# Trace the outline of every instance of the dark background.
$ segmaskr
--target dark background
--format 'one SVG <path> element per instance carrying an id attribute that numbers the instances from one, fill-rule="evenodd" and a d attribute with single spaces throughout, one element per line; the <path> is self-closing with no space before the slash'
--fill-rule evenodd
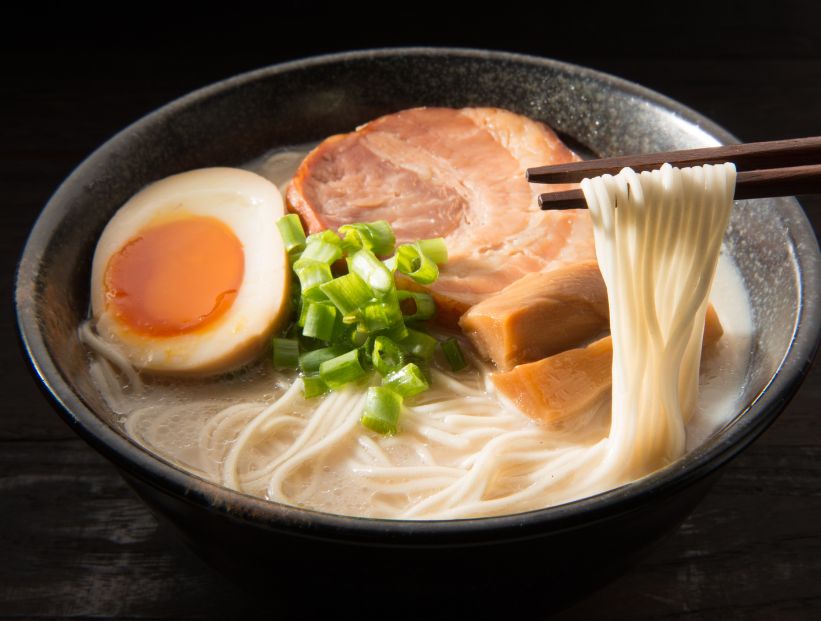
<path id="1" fill-rule="evenodd" d="M 455 17 L 442 17 L 443 5 L 382 5 L 378 12 L 330 10 L 316 4 L 259 12 L 238 5 L 205 15 L 198 5 L 184 18 L 169 18 L 169 8 L 139 4 L 117 5 L 119 13 L 57 14 L 46 4 L 25 19 L 6 19 L 0 34 L 0 243 L 3 295 L 0 319 L 2 394 L 7 396 L 0 418 L 0 619 L 81 618 L 248 618 L 263 614 L 243 603 L 241 594 L 171 540 L 114 472 L 113 468 L 73 434 L 50 409 L 22 361 L 16 339 L 11 292 L 16 261 L 37 214 L 63 178 L 104 140 L 145 113 L 195 88 L 247 70 L 290 59 L 341 50 L 408 45 L 434 45 L 499 49 L 556 58 L 593 67 L 640 83 L 691 106 L 746 141 L 821 135 L 821 13 L 816 2 L 715 2 L 610 4 L 603 10 L 591 5 L 463 7 Z M 771 429 L 727 469 L 721 481 L 684 525 L 631 572 L 561 615 L 559 619 L 821 619 L 821 375 L 817 364 L 797 397 Z M 801 200 L 818 231 L 821 224 L 821 196 Z M 276 615 L 275 601 L 270 603 L 267 616 Z"/>

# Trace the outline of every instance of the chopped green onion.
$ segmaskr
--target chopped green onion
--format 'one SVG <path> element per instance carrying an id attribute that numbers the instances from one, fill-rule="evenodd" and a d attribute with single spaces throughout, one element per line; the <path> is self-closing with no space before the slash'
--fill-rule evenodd
<path id="1" fill-rule="evenodd" d="M 438 265 L 448 262 L 448 254 L 446 244 L 442 237 L 422 240 L 418 242 L 423 253 Z"/>
<path id="2" fill-rule="evenodd" d="M 305 300 L 301 300 L 301 304 L 299 309 L 299 313 L 296 325 L 300 328 L 304 326 L 307 315 L 308 310 L 310 306 L 311 302 Z"/>
<path id="3" fill-rule="evenodd" d="M 345 337 L 346 333 L 349 329 L 348 325 L 344 323 L 342 313 L 337 312 L 335 320 L 334 330 L 331 339 L 329 339 L 329 342 L 338 343 L 342 341 Z"/>
<path id="4" fill-rule="evenodd" d="M 353 324 L 353 325 L 342 322 L 337 334 L 334 339 L 334 344 L 345 349 L 346 351 L 352 348 L 362 346 L 367 340 L 369 336 L 366 332 L 358 329 L 359 325 Z"/>
<path id="5" fill-rule="evenodd" d="M 317 375 L 306 375 L 302 377 L 303 383 L 303 394 L 306 399 L 324 394 L 330 390 L 327 384 Z"/>
<path id="6" fill-rule="evenodd" d="M 306 237 L 298 216 L 292 213 L 277 223 L 295 275 L 291 292 L 291 305 L 297 317 L 284 338 L 274 339 L 274 364 L 279 368 L 299 368 L 303 379 L 303 393 L 307 399 L 337 389 L 376 371 L 383 377 L 382 386 L 369 389 L 362 423 L 381 433 L 394 433 L 404 398 L 418 394 L 429 387 L 428 362 L 432 359 L 437 341 L 423 332 L 408 329 L 406 323 L 430 319 L 435 313 L 435 302 L 429 294 L 397 290 L 394 275 L 397 270 L 420 284 L 429 285 L 438 278 L 438 265 L 448 261 L 447 249 L 443 238 L 423 240 L 397 247 L 391 226 L 385 221 L 344 225 L 337 232 L 325 230 Z M 440 346 L 453 369 L 465 366 L 458 343 L 448 341 Z M 339 274 L 338 263 L 344 257 L 349 272 L 335 278 L 332 264 Z"/>
<path id="7" fill-rule="evenodd" d="M 273 359 L 274 367 L 279 370 L 286 369 L 294 369 L 298 367 L 299 345 L 298 340 L 283 338 L 273 338 Z"/>
<path id="8" fill-rule="evenodd" d="M 357 328 L 353 330 L 350 339 L 351 343 L 356 347 L 360 347 L 366 343 L 369 335 L 366 331 Z"/>
<path id="9" fill-rule="evenodd" d="M 402 340 L 398 342 L 399 347 L 406 353 L 417 357 L 428 362 L 432 357 L 438 340 L 424 333 L 416 330 L 408 329 L 408 335 Z"/>
<path id="10" fill-rule="evenodd" d="M 300 283 L 303 298 L 313 298 L 318 294 L 323 293 L 318 288 L 323 284 L 332 281 L 333 277 L 329 265 L 324 263 L 313 261 L 304 261 L 299 266 L 294 268 Z"/>
<path id="11" fill-rule="evenodd" d="M 396 288 L 394 287 L 382 297 L 382 301 L 383 305 L 389 325 L 392 326 L 403 322 L 403 317 Z"/>
<path id="12" fill-rule="evenodd" d="M 355 348 L 346 353 L 321 363 L 319 367 L 320 378 L 332 389 L 337 389 L 348 383 L 356 380 L 365 375 L 366 372 L 362 365 L 361 354 L 361 349 Z"/>
<path id="13" fill-rule="evenodd" d="M 320 241 L 340 247 L 342 246 L 342 241 L 338 235 L 331 229 L 326 229 L 326 230 L 309 235 L 307 239 L 308 244 L 315 242 Z"/>
<path id="14" fill-rule="evenodd" d="M 331 339 L 334 331 L 337 308 L 330 304 L 319 302 L 311 302 L 306 305 L 308 306 L 303 325 L 303 335 L 326 341 Z"/>
<path id="15" fill-rule="evenodd" d="M 362 249 L 355 252 L 350 260 L 350 271 L 361 277 L 373 290 L 376 294 L 383 295 L 392 289 L 395 285 L 393 277 L 391 273 L 379 259 L 369 250 Z"/>
<path id="16" fill-rule="evenodd" d="M 390 328 L 392 322 L 389 319 L 386 307 L 382 302 L 372 302 L 363 307 L 359 316 L 359 329 L 369 334 Z"/>
<path id="17" fill-rule="evenodd" d="M 414 363 L 408 363 L 403 367 L 387 376 L 383 381 L 383 386 L 390 388 L 399 394 L 404 397 L 411 397 L 423 392 L 429 388 L 429 384 L 422 371 L 419 366 Z"/>
<path id="18" fill-rule="evenodd" d="M 280 218 L 277 222 L 277 226 L 283 241 L 286 252 L 291 253 L 294 251 L 298 252 L 304 249 L 306 240 L 305 234 L 298 215 L 294 214 L 290 214 Z"/>
<path id="19" fill-rule="evenodd" d="M 346 251 L 351 254 L 360 248 L 372 251 L 376 256 L 383 256 L 391 254 L 394 250 L 395 242 L 395 236 L 389 223 L 383 220 L 369 223 L 359 223 L 344 225 L 338 229 L 343 238 L 343 245 Z"/>
<path id="20" fill-rule="evenodd" d="M 361 308 L 372 299 L 373 293 L 367 283 L 355 273 L 350 273 L 320 285 L 321 290 L 334 304 L 344 316 L 350 315 Z"/>
<path id="21" fill-rule="evenodd" d="M 386 331 L 385 335 L 392 339 L 395 343 L 404 340 L 408 335 L 408 329 L 404 322 L 398 322 L 392 327 Z"/>
<path id="22" fill-rule="evenodd" d="M 397 423 L 402 407 L 402 396 L 387 387 L 370 387 L 367 392 L 364 411 L 361 421 L 363 425 L 381 434 L 394 434 L 397 430 Z"/>
<path id="23" fill-rule="evenodd" d="M 303 301 L 310 302 L 329 302 L 328 298 L 319 286 L 314 286 L 303 294 Z"/>
<path id="24" fill-rule="evenodd" d="M 301 265 L 305 262 L 311 261 L 328 265 L 333 263 L 342 257 L 343 252 L 340 246 L 317 239 L 309 241 L 306 246 L 299 259 L 294 264 L 294 268 L 297 272 Z"/>
<path id="25" fill-rule="evenodd" d="M 374 367 L 383 377 L 401 368 L 404 363 L 404 356 L 401 350 L 392 340 L 385 336 L 378 336 L 374 339 L 371 356 Z"/>
<path id="26" fill-rule="evenodd" d="M 302 372 L 306 374 L 313 374 L 318 372 L 321 363 L 344 354 L 346 350 L 339 347 L 332 346 L 318 349 L 305 353 L 299 356 L 299 366 Z"/>
<path id="27" fill-rule="evenodd" d="M 398 290 L 397 294 L 400 306 L 403 309 L 404 321 L 418 321 L 430 319 L 434 316 L 436 308 L 434 300 L 429 294 L 403 290 Z M 405 314 L 404 309 L 407 305 L 402 303 L 412 299 L 413 305 L 413 312 Z"/>
<path id="28" fill-rule="evenodd" d="M 438 277 L 439 271 L 436 263 L 424 253 L 419 243 L 412 244 L 404 244 L 398 247 L 396 253 L 396 267 L 398 271 L 408 276 L 419 284 L 427 285 L 433 283 Z"/>
<path id="29" fill-rule="evenodd" d="M 467 364 L 460 346 L 456 338 L 452 337 L 440 343 L 441 348 L 450 366 L 453 371 L 458 371 L 466 367 Z"/>
<path id="30" fill-rule="evenodd" d="M 290 308 L 293 310 L 299 308 L 301 303 L 302 297 L 302 293 L 301 286 L 297 278 L 291 278 L 291 285 L 289 293 L 289 298 Z"/>

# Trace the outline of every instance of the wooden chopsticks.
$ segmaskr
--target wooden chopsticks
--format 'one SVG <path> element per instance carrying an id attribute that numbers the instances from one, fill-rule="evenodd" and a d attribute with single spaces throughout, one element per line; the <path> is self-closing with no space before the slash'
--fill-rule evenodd
<path id="1" fill-rule="evenodd" d="M 625 166 L 637 172 L 659 168 L 665 162 L 678 167 L 733 162 L 738 170 L 735 199 L 761 198 L 821 192 L 821 136 L 815 137 L 734 145 L 592 160 L 527 169 L 527 180 L 533 183 L 571 183 L 604 174 L 616 174 Z M 586 204 L 581 189 L 541 194 L 538 201 L 542 209 L 562 209 L 585 208 Z"/>

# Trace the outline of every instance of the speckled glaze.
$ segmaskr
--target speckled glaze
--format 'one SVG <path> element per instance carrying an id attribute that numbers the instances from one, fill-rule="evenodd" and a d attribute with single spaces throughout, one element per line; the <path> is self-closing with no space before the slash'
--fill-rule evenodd
<path id="1" fill-rule="evenodd" d="M 92 384 L 75 328 L 87 312 L 90 263 L 95 241 L 115 210 L 148 182 L 195 167 L 242 164 L 275 147 L 317 141 L 386 113 L 414 106 L 500 106 L 542 120 L 601 156 L 668 150 L 733 142 L 733 137 L 693 111 L 639 86 L 587 69 L 543 59 L 494 52 L 442 49 L 387 49 L 319 57 L 259 70 L 210 86 L 174 102 L 135 123 L 103 145 L 75 170 L 45 207 L 30 236 L 18 272 L 16 300 L 21 340 L 46 392 L 68 424 L 112 461 L 160 519 L 173 525 L 202 557 L 276 604 L 276 611 L 307 614 L 356 604 L 359 614 L 378 613 L 383 599 L 396 605 L 397 592 L 414 595 L 401 601 L 404 611 L 452 610 L 470 614 L 554 609 L 611 578 L 693 509 L 723 465 L 756 438 L 777 416 L 799 385 L 815 354 L 821 330 L 818 245 L 802 210 L 794 199 L 741 202 L 734 211 L 727 240 L 751 297 L 757 337 L 743 397 L 746 408 L 715 437 L 668 468 L 622 488 L 562 506 L 511 516 L 442 522 L 405 522 L 333 516 L 276 504 L 234 493 L 188 474 L 144 451 L 121 433 Z M 531 560 L 538 559 L 543 570 L 534 575 Z M 371 595 L 362 601 L 363 584 Z"/>

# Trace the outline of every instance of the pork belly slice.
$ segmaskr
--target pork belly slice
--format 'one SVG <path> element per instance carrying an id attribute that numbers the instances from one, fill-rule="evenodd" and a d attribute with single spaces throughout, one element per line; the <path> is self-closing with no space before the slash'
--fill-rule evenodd
<path id="1" fill-rule="evenodd" d="M 607 336 L 583 348 L 571 349 L 537 361 L 519 365 L 509 371 L 492 374 L 491 379 L 498 392 L 509 400 L 523 413 L 535 420 L 554 425 L 575 417 L 595 405 L 609 390 L 611 383 L 612 351 L 612 338 Z"/>
<path id="2" fill-rule="evenodd" d="M 450 257 L 431 289 L 439 307 L 439 321 L 452 326 L 464 311 L 529 273 L 595 258 L 591 221 L 587 210 L 541 211 L 536 201 L 539 193 L 571 187 L 527 184 L 525 168 L 579 160 L 546 125 L 508 111 L 494 108 L 414 108 L 379 118 L 350 133 L 329 138 L 307 155 L 286 192 L 289 209 L 298 213 L 311 233 L 357 221 L 386 220 L 392 224 L 399 243 L 444 236 Z"/>
<path id="3" fill-rule="evenodd" d="M 609 331 L 609 312 L 607 291 L 597 263 L 592 260 L 558 268 L 554 270 L 526 275 L 497 294 L 470 308 L 459 320 L 459 325 L 483 357 L 493 362 L 500 371 L 507 371 L 518 365 L 536 361 L 588 343 Z M 715 311 L 709 304 L 705 324 L 705 344 L 717 339 L 723 333 Z"/>
<path id="4" fill-rule="evenodd" d="M 571 349 L 537 361 L 519 365 L 509 371 L 492 374 L 491 379 L 498 392 L 509 400 L 523 413 L 535 420 L 552 425 L 559 425 L 589 410 L 610 393 L 612 374 L 612 338 L 607 336 L 581 348 Z M 705 349 L 717 342 L 724 332 L 714 308 L 710 305 L 706 312 L 703 344 Z"/>
<path id="5" fill-rule="evenodd" d="M 596 261 L 585 261 L 549 271 L 528 274 L 499 292 L 469 309 L 459 320 L 459 325 L 483 357 L 492 360 L 498 369 L 506 371 L 517 365 L 538 360 L 578 346 L 604 334 L 609 330 L 609 313 L 606 287 Z"/>

